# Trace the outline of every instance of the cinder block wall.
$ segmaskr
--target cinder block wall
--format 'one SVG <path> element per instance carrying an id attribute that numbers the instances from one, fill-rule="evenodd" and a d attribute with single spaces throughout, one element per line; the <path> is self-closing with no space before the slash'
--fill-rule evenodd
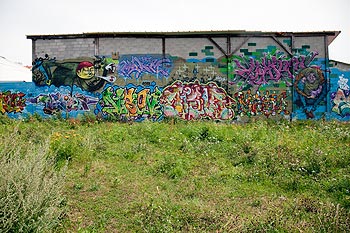
<path id="1" fill-rule="evenodd" d="M 95 53 L 95 40 L 90 38 L 78 38 L 74 39 L 51 39 L 39 40 L 33 41 L 35 48 L 33 55 L 33 60 L 39 57 L 43 57 L 47 54 L 53 57 L 56 57 L 57 60 L 61 60 L 74 58 L 79 57 L 92 57 Z"/>
<path id="2" fill-rule="evenodd" d="M 162 39 L 152 38 L 99 38 L 99 54 L 104 55 L 111 55 L 112 52 L 119 52 L 119 54 L 162 54 Z"/>
<path id="3" fill-rule="evenodd" d="M 92 57 L 95 55 L 109 55 L 113 52 L 119 52 L 119 54 L 162 54 L 162 39 L 154 38 L 77 38 L 75 39 L 42 39 L 33 41 L 35 48 L 33 55 L 33 60 L 38 57 L 43 57 L 47 54 L 54 56 L 59 60 L 81 57 Z M 182 57 L 186 59 L 193 58 L 193 54 L 197 54 L 196 59 L 202 59 L 206 57 L 205 48 L 209 46 L 213 47 L 210 52 L 212 57 L 219 58 L 225 55 L 207 38 L 166 38 L 165 43 L 165 53 L 174 56 Z M 251 52 L 273 46 L 285 53 L 284 49 L 271 38 L 250 37 L 247 39 L 243 37 L 230 37 L 231 51 L 238 55 L 243 54 L 241 49 L 244 48 Z M 294 49 L 293 53 L 298 55 L 298 50 L 305 49 L 305 47 L 310 50 L 319 52 L 319 57 L 326 57 L 326 48 L 324 42 L 324 37 L 294 37 L 293 44 Z M 222 48 L 226 51 L 227 45 L 227 39 L 220 37 L 216 38 L 211 38 Z M 291 40 L 287 37 L 281 37 L 277 39 L 289 49 L 291 49 L 291 45 L 286 42 Z"/>

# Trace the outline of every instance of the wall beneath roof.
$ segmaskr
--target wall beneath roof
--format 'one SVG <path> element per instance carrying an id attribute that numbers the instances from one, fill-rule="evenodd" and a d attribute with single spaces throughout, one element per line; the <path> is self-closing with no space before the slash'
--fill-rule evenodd
<path id="1" fill-rule="evenodd" d="M 146 120 L 159 121 L 167 117 L 177 117 L 187 120 L 206 119 L 235 122 L 247 121 L 252 118 L 297 119 L 327 119 L 350 120 L 350 104 L 348 80 L 350 76 L 350 66 L 345 64 L 341 65 L 329 61 L 323 37 L 253 37 L 183 38 L 94 38 L 35 40 L 33 54 L 33 83 L 2 83 L 0 90 L 0 112 L 14 118 L 22 118 L 36 113 L 44 117 L 52 117 L 58 115 L 75 118 L 85 114 L 93 115 L 101 119 L 129 121 L 141 121 Z"/>
<path id="2" fill-rule="evenodd" d="M 110 55 L 114 52 L 119 52 L 119 54 L 162 54 L 162 39 L 152 38 L 147 39 L 141 38 L 100 38 L 98 47 L 99 55 L 103 54 L 104 55 Z"/>
<path id="3" fill-rule="evenodd" d="M 95 48 L 94 39 L 88 38 L 78 38 L 76 39 L 50 39 L 40 40 L 34 41 L 35 45 L 35 52 L 32 54 L 33 60 L 38 57 L 45 57 L 45 54 L 49 54 L 54 56 L 57 60 L 61 60 L 79 57 L 91 57 L 95 52 Z"/>

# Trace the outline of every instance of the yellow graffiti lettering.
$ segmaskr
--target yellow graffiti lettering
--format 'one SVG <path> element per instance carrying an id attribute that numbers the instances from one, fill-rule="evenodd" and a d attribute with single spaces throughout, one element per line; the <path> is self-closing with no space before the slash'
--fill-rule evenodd
<path id="1" fill-rule="evenodd" d="M 141 91 L 140 91 L 137 96 L 137 103 L 138 107 L 140 110 L 146 107 L 146 102 L 147 98 L 146 100 L 148 94 L 150 90 L 149 89 L 145 89 Z"/>
<path id="2" fill-rule="evenodd" d="M 125 89 L 124 94 L 125 92 L 125 105 L 129 112 L 129 115 L 132 116 L 136 116 L 137 114 L 137 108 L 133 101 L 133 96 L 135 88 L 131 88 L 129 89 Z"/>

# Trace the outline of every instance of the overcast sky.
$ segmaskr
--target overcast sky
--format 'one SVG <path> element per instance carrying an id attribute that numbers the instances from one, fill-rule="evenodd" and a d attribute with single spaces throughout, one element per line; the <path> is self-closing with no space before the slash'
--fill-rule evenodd
<path id="1" fill-rule="evenodd" d="M 0 56 L 27 65 L 31 65 L 31 40 L 26 39 L 26 35 L 64 34 L 90 32 L 179 31 L 224 30 L 271 31 L 297 32 L 304 31 L 341 31 L 341 33 L 329 47 L 330 59 L 350 63 L 350 0 L 238 0 L 128 0 L 0 0 L 0 23 L 1 27 L 0 46 Z"/>

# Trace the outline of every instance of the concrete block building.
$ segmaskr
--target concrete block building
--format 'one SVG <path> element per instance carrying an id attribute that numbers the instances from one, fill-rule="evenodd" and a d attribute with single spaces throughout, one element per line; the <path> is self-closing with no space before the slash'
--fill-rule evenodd
<path id="1" fill-rule="evenodd" d="M 122 33 L 118 32 L 53 35 L 30 35 L 26 37 L 32 40 L 33 76 L 33 83 L 2 85 L 1 91 L 10 95 L 21 93 L 21 97 L 16 97 L 21 105 L 16 108 L 0 109 L 3 113 L 15 117 L 23 116 L 35 112 L 45 117 L 61 114 L 67 117 L 78 117 L 85 114 L 93 115 L 100 119 L 139 121 L 147 120 L 160 121 L 165 118 L 177 117 L 186 120 L 206 119 L 237 122 L 246 121 L 252 118 L 299 119 L 336 119 L 346 121 L 350 119 L 350 102 L 348 80 L 350 76 L 350 65 L 330 60 L 327 48 L 338 35 L 340 31 L 300 32 L 219 31 L 199 32 L 136 32 Z"/>

